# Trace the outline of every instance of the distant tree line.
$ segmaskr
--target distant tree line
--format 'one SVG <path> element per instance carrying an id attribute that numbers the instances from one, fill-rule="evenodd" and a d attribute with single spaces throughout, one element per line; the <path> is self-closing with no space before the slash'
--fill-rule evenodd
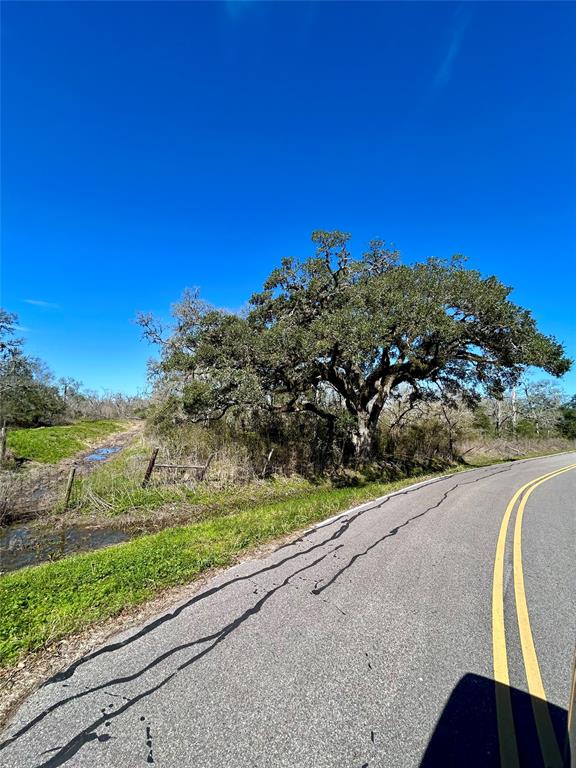
<path id="1" fill-rule="evenodd" d="M 71 378 L 56 379 L 44 362 L 25 353 L 23 339 L 18 336 L 17 316 L 0 307 L 0 425 L 5 424 L 10 427 L 34 427 L 60 424 L 79 419 L 126 418 L 140 414 L 147 402 L 143 397 L 108 393 L 103 395 L 83 389 L 81 383 Z"/>
<path id="2" fill-rule="evenodd" d="M 562 388 L 547 380 L 535 381 L 524 379 L 518 385 L 507 392 L 499 399 L 483 398 L 474 411 L 472 424 L 482 433 L 495 437 L 508 436 L 549 438 L 557 435 L 572 439 L 576 438 L 576 396 L 568 398 Z"/>

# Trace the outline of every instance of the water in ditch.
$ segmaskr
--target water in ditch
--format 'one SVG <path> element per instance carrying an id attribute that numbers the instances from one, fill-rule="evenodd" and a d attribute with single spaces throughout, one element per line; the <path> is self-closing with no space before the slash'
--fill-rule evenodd
<path id="1" fill-rule="evenodd" d="M 10 572 L 26 566 L 59 559 L 65 556 L 86 551 L 90 551 L 128 540 L 134 535 L 114 527 L 91 527 L 80 524 L 73 524 L 62 527 L 51 528 L 37 520 L 28 522 L 18 522 L 4 528 L 0 528 L 0 573 Z M 49 482 L 40 482 L 27 496 L 27 509 L 31 514 L 36 507 L 40 507 L 45 497 L 52 492 Z M 96 449 L 90 454 L 79 460 L 78 465 L 89 465 L 94 462 L 103 461 L 121 450 L 121 446 L 107 446 Z"/>
<path id="2" fill-rule="evenodd" d="M 128 532 L 110 527 L 91 528 L 80 524 L 69 525 L 61 528 L 48 528 L 35 522 L 15 524 L 0 530 L 0 572 L 10 572 L 26 566 L 35 565 L 43 562 L 56 560 L 68 555 L 97 549 L 128 540 L 135 535 Z"/>

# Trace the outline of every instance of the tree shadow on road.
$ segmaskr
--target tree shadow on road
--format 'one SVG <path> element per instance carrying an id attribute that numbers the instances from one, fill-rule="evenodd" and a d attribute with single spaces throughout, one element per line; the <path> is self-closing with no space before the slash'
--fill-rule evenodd
<path id="1" fill-rule="evenodd" d="M 487 678 L 468 673 L 457 684 L 445 706 L 420 764 L 420 768 L 463 768 L 497 768 L 501 765 L 500 760 L 496 713 L 496 700 L 497 688 L 506 689 L 506 687 Z M 514 688 L 509 688 L 513 711 L 520 766 L 524 768 L 544 768 L 533 712 L 533 696 Z M 548 703 L 550 715 L 561 751 L 566 749 L 567 711 Z M 566 765 L 571 764 L 568 757 Z"/>

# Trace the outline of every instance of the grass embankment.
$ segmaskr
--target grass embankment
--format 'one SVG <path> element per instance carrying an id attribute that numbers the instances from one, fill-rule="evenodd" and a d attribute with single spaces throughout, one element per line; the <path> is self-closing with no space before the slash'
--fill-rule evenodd
<path id="1" fill-rule="evenodd" d="M 22 570 L 0 577 L 0 666 L 12 666 L 24 654 L 44 647 L 61 638 L 119 613 L 124 609 L 143 603 L 165 588 L 188 582 L 207 569 L 231 564 L 239 553 L 361 503 L 415 482 L 414 477 L 391 483 L 372 482 L 360 487 L 310 491 L 285 501 L 256 506 L 236 514 L 170 529 L 109 548 Z"/>
<path id="2" fill-rule="evenodd" d="M 87 448 L 90 444 L 127 428 L 128 422 L 120 420 L 99 420 L 97 421 L 83 421 L 72 425 L 13 430 L 8 433 L 7 444 L 16 457 L 46 463 L 54 463 L 71 456 Z"/>

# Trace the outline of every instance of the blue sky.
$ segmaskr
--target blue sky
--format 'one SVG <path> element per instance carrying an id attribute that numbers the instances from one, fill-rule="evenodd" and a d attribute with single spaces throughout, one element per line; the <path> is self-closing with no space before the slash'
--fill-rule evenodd
<path id="1" fill-rule="evenodd" d="M 532 310 L 543 332 L 555 334 L 576 359 L 576 331 L 573 313 L 576 264 L 575 73 L 576 4 L 568 3 L 224 3 L 144 2 L 12 3 L 2 3 L 2 305 L 18 313 L 29 351 L 45 359 L 57 375 L 72 375 L 90 387 L 133 392 L 145 385 L 146 360 L 152 353 L 132 320 L 139 309 L 165 316 L 186 286 L 199 286 L 205 299 L 228 308 L 241 307 L 283 255 L 309 256 L 311 230 L 337 228 L 352 232 L 357 250 L 376 235 L 396 244 L 407 260 L 464 252 L 473 266 L 514 286 L 514 299 Z M 576 372 L 565 378 L 566 390 L 576 393 Z"/>

